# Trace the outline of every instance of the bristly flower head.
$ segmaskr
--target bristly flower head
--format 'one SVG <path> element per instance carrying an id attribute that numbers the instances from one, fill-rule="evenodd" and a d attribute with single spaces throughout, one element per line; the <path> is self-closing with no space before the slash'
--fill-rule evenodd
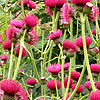
<path id="1" fill-rule="evenodd" d="M 26 48 L 23 48 L 22 53 L 22 58 L 26 57 L 27 53 L 28 52 L 24 49 Z M 19 56 L 20 49 L 20 45 L 18 45 L 16 52 L 17 56 Z"/>
<path id="2" fill-rule="evenodd" d="M 62 35 L 62 30 L 58 29 L 59 30 L 55 30 L 55 31 L 50 33 L 48 37 L 50 40 L 54 40 L 59 39 Z"/>
<path id="3" fill-rule="evenodd" d="M 64 80 L 64 87 L 67 88 L 68 78 L 67 76 Z M 69 88 L 71 88 L 73 83 L 73 80 L 71 78 L 70 81 Z"/>
<path id="4" fill-rule="evenodd" d="M 0 86 L 1 88 L 4 92 L 5 93 L 13 95 L 18 92 L 21 86 L 20 85 L 17 81 L 9 79 L 5 79 L 0 81 Z"/>
<path id="5" fill-rule="evenodd" d="M 92 91 L 89 96 L 89 100 L 100 100 L 100 90 L 95 90 L 97 91 Z"/>
<path id="6" fill-rule="evenodd" d="M 0 59 L 4 61 L 6 61 L 8 59 L 8 55 L 2 55 L 4 56 L 0 56 Z"/>
<path id="7" fill-rule="evenodd" d="M 84 89 L 83 85 L 80 84 L 77 90 L 77 93 L 83 92 L 84 90 Z M 73 84 L 72 86 L 72 90 L 74 90 L 77 84 Z"/>
<path id="8" fill-rule="evenodd" d="M 82 36 L 79 36 L 76 40 L 76 45 L 81 48 L 83 47 L 83 41 Z M 86 46 L 89 47 L 89 46 L 92 42 L 92 39 L 88 36 L 85 37 L 86 42 Z"/>
<path id="9" fill-rule="evenodd" d="M 64 70 L 68 70 L 70 63 L 68 62 L 69 63 L 65 63 L 64 66 Z"/>
<path id="10" fill-rule="evenodd" d="M 61 18 L 61 23 L 68 26 L 70 23 L 71 17 L 73 17 L 74 10 L 72 6 L 69 6 L 65 3 L 61 9 L 61 16 L 60 14 Z"/>
<path id="11" fill-rule="evenodd" d="M 48 72 L 50 72 L 54 74 L 58 74 L 61 70 L 61 65 L 59 64 L 52 64 L 48 66 Z"/>
<path id="12" fill-rule="evenodd" d="M 75 71 L 71 71 L 71 78 L 75 80 L 78 80 L 81 74 L 80 72 Z"/>
<path id="13" fill-rule="evenodd" d="M 57 5 L 58 1 L 59 0 L 45 0 L 45 5 L 49 7 L 55 7 Z"/>
<path id="14" fill-rule="evenodd" d="M 56 6 L 60 7 L 64 6 L 62 5 L 68 1 L 66 0 L 58 0 L 58 2 Z"/>
<path id="15" fill-rule="evenodd" d="M 77 47 L 75 43 L 76 42 L 74 42 L 70 40 L 64 40 L 62 46 L 63 44 L 63 48 L 68 51 L 69 50 L 71 49 L 72 50 L 75 52 L 77 52 Z"/>
<path id="16" fill-rule="evenodd" d="M 27 5 L 29 2 L 29 0 L 23 0 L 23 5 Z M 18 2 L 21 7 L 21 0 L 18 1 L 20 2 Z"/>
<path id="17" fill-rule="evenodd" d="M 93 29 L 92 32 L 93 35 L 96 35 L 96 29 Z"/>
<path id="18" fill-rule="evenodd" d="M 32 78 L 28 78 L 26 81 L 27 84 L 35 86 L 33 85 L 37 84 L 37 81 L 36 80 Z"/>
<path id="19" fill-rule="evenodd" d="M 91 2 L 91 0 L 71 0 L 71 3 L 74 4 L 79 5 L 83 5 L 84 6 L 87 2 Z"/>
<path id="20" fill-rule="evenodd" d="M 91 64 L 90 68 L 92 72 L 100 73 L 100 65 L 96 64 Z"/>
<path id="21" fill-rule="evenodd" d="M 25 23 L 26 21 L 26 25 L 28 25 L 30 27 L 35 27 L 38 23 L 38 17 L 33 14 L 27 14 L 25 18 L 24 19 Z"/>
<path id="22" fill-rule="evenodd" d="M 28 35 L 29 39 L 28 44 L 33 45 L 38 41 L 38 37 L 34 31 L 32 30 L 31 29 L 28 33 Z"/>
<path id="23" fill-rule="evenodd" d="M 10 23 L 10 25 L 20 28 L 22 28 L 24 26 L 25 22 L 20 20 L 11 20 Z"/>
<path id="24" fill-rule="evenodd" d="M 95 21 L 99 16 L 99 9 L 98 6 L 97 8 L 95 4 L 92 8 L 90 15 L 89 13 L 89 18 L 91 21 Z"/>
<path id="25" fill-rule="evenodd" d="M 5 50 L 10 50 L 11 48 L 12 43 L 11 42 L 10 40 L 5 40 L 2 44 L 2 48 Z"/>
<path id="26" fill-rule="evenodd" d="M 52 17 L 53 13 L 48 6 L 47 8 L 46 6 L 46 9 L 47 15 L 51 15 Z"/>
<path id="27" fill-rule="evenodd" d="M 33 1 L 29 1 L 29 7 L 33 9 L 37 8 L 36 7 L 36 3 Z"/>
<path id="28" fill-rule="evenodd" d="M 55 80 L 49 80 L 47 83 L 47 87 L 52 90 L 56 90 L 55 81 Z M 61 88 L 61 84 L 60 81 L 56 80 L 57 83 L 57 88 L 60 89 Z"/>
<path id="29" fill-rule="evenodd" d="M 100 90 L 100 81 L 99 81 L 97 82 L 96 83 L 96 88 Z"/>

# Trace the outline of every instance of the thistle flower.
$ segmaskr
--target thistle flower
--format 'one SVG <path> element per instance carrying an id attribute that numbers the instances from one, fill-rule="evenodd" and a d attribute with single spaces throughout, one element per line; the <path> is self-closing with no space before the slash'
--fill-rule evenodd
<path id="1" fill-rule="evenodd" d="M 28 3 L 30 8 L 35 9 L 36 7 L 36 3 L 33 1 L 29 1 L 29 3 Z"/>
<path id="2" fill-rule="evenodd" d="M 55 31 L 50 33 L 48 37 L 50 40 L 55 40 L 59 39 L 62 35 L 62 30 L 58 29 L 59 30 L 55 30 Z"/>
<path id="3" fill-rule="evenodd" d="M 100 100 L 100 90 L 95 90 L 97 91 L 92 91 L 89 96 L 89 100 Z"/>
<path id="4" fill-rule="evenodd" d="M 38 83 L 37 82 L 36 80 L 32 78 L 28 78 L 26 81 L 27 85 L 28 84 L 33 86 Z"/>
<path id="5" fill-rule="evenodd" d="M 22 58 L 26 57 L 27 53 L 28 52 L 24 49 L 26 48 L 23 48 L 22 53 Z M 20 45 L 18 45 L 16 52 L 17 56 L 19 56 L 20 49 Z"/>
<path id="6" fill-rule="evenodd" d="M 21 20 L 11 20 L 10 23 L 10 25 L 20 28 L 22 28 L 25 24 L 25 22 Z"/>
<path id="7" fill-rule="evenodd" d="M 58 0 L 58 4 L 57 2 L 56 6 L 60 7 L 64 6 L 62 5 L 68 1 L 65 0 Z"/>
<path id="8" fill-rule="evenodd" d="M 1 88 L 4 92 L 5 93 L 12 95 L 13 95 L 18 92 L 21 86 L 20 85 L 17 81 L 9 79 L 4 79 L 0 81 L 0 86 Z"/>
<path id="9" fill-rule="evenodd" d="M 83 92 L 84 90 L 84 89 L 83 85 L 80 84 L 77 90 L 77 93 Z M 77 84 L 73 84 L 72 86 L 72 90 L 74 90 Z"/>
<path id="10" fill-rule="evenodd" d="M 52 90 L 56 90 L 55 81 L 55 80 L 49 80 L 47 83 L 47 87 Z M 60 81 L 56 80 L 57 83 L 57 88 L 60 89 L 61 88 L 61 84 Z"/>
<path id="11" fill-rule="evenodd" d="M 27 5 L 29 2 L 29 0 L 23 0 L 23 5 Z M 21 7 L 21 0 L 18 1 L 18 2 Z"/>
<path id="12" fill-rule="evenodd" d="M 45 5 L 49 7 L 55 7 L 57 5 L 58 1 L 59 0 L 45 0 Z"/>
<path id="13" fill-rule="evenodd" d="M 91 2 L 91 0 L 71 0 L 71 3 L 74 4 L 79 5 L 83 5 L 84 6 L 87 2 Z"/>
<path id="14" fill-rule="evenodd" d="M 47 8 L 46 6 L 46 9 L 47 15 L 51 15 L 52 17 L 53 13 L 48 6 Z"/>
<path id="15" fill-rule="evenodd" d="M 76 44 L 79 48 L 83 48 L 83 41 L 82 36 L 79 36 L 76 40 Z M 92 39 L 88 36 L 85 37 L 86 42 L 86 46 L 89 47 L 89 46 L 92 42 Z"/>
<path id="16" fill-rule="evenodd" d="M 96 35 L 96 29 L 93 29 L 92 32 L 93 35 Z"/>
<path id="17" fill-rule="evenodd" d="M 25 23 L 26 21 L 26 25 L 28 25 L 30 27 L 35 27 L 38 23 L 38 17 L 33 14 L 27 14 L 25 18 L 24 19 Z"/>
<path id="18" fill-rule="evenodd" d="M 96 88 L 100 90 L 100 81 L 99 81 L 97 82 L 96 83 Z"/>
<path id="19" fill-rule="evenodd" d="M 70 63 L 68 62 L 69 63 L 65 63 L 64 66 L 64 71 L 67 71 L 69 67 Z"/>
<path id="20" fill-rule="evenodd" d="M 61 23 L 68 26 L 70 23 L 71 17 L 73 17 L 74 10 L 72 6 L 69 6 L 65 3 L 61 9 L 61 16 L 60 14 L 61 18 Z"/>
<path id="21" fill-rule="evenodd" d="M 75 71 L 71 71 L 71 78 L 74 80 L 78 80 L 81 74 L 80 72 Z"/>
<path id="22" fill-rule="evenodd" d="M 67 88 L 68 78 L 67 76 L 65 79 L 64 77 L 64 87 Z M 69 88 L 71 88 L 73 83 L 73 80 L 71 78 L 70 81 Z"/>
<path id="23" fill-rule="evenodd" d="M 10 40 L 5 40 L 2 44 L 2 48 L 5 50 L 10 50 L 11 48 L 12 43 L 11 42 Z"/>
<path id="24" fill-rule="evenodd" d="M 89 18 L 91 21 L 95 21 L 99 16 L 99 9 L 98 6 L 97 8 L 95 4 L 92 8 L 90 15 L 89 13 Z"/>
<path id="25" fill-rule="evenodd" d="M 0 56 L 0 59 L 4 61 L 6 61 L 8 59 L 8 55 L 2 55 L 4 56 Z"/>

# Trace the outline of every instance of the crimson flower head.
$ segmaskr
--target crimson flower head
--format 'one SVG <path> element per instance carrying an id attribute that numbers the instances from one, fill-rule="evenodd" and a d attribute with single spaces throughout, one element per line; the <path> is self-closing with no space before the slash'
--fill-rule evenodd
<path id="1" fill-rule="evenodd" d="M 27 5 L 29 2 L 29 0 L 23 0 L 23 5 Z M 20 2 L 18 2 L 21 7 L 21 0 L 18 1 Z"/>
<path id="2" fill-rule="evenodd" d="M 47 8 L 46 6 L 46 9 L 47 15 L 51 15 L 52 17 L 53 13 L 48 6 Z"/>
<path id="3" fill-rule="evenodd" d="M 45 5 L 49 7 L 55 7 L 57 5 L 58 1 L 59 0 L 45 0 Z"/>
<path id="4" fill-rule="evenodd" d="M 64 49 L 68 51 L 69 50 L 74 50 L 72 51 L 77 52 L 77 47 L 75 43 L 76 42 L 74 42 L 70 40 L 64 40 L 62 45 Z"/>
<path id="5" fill-rule="evenodd" d="M 81 74 L 80 72 L 75 71 L 71 71 L 71 78 L 74 80 L 78 80 Z"/>
<path id="6" fill-rule="evenodd" d="M 58 29 L 59 30 L 55 30 L 55 31 L 50 33 L 48 37 L 50 40 L 55 40 L 59 39 L 62 35 L 62 30 Z"/>
<path id="7" fill-rule="evenodd" d="M 47 83 L 47 87 L 52 90 L 56 90 L 55 80 L 49 80 Z M 60 81 L 56 80 L 57 84 L 57 88 L 60 89 L 61 88 L 61 84 Z"/>
<path id="8" fill-rule="evenodd" d="M 38 41 L 38 37 L 34 31 L 32 30 L 28 32 L 29 41 L 27 42 L 28 44 L 33 45 Z"/>
<path id="9" fill-rule="evenodd" d="M 84 89 L 83 85 L 80 84 L 77 90 L 77 93 L 83 92 L 84 90 Z M 77 84 L 73 84 L 72 86 L 72 90 L 74 90 Z"/>
<path id="10" fill-rule="evenodd" d="M 83 41 L 82 36 L 79 36 L 76 40 L 76 44 L 79 48 L 83 48 Z M 89 47 L 89 46 L 92 42 L 92 39 L 88 36 L 85 37 L 86 42 L 86 46 Z"/>
<path id="11" fill-rule="evenodd" d="M 1 60 L 6 61 L 8 59 L 8 55 L 2 55 L 4 56 L 0 56 Z"/>
<path id="12" fill-rule="evenodd" d="M 64 87 L 67 88 L 68 78 L 67 76 L 64 80 Z M 70 89 L 73 83 L 73 80 L 71 78 L 70 81 L 69 87 Z"/>
<path id="13" fill-rule="evenodd" d="M 91 2 L 91 0 L 71 0 L 71 3 L 74 4 L 79 5 L 83 5 L 84 6 L 87 2 Z"/>
<path id="14" fill-rule="evenodd" d="M 65 71 L 68 70 L 70 63 L 69 62 L 64 64 L 64 69 Z"/>
<path id="15" fill-rule="evenodd" d="M 96 73 L 100 73 L 100 65 L 96 64 L 91 64 L 90 68 L 92 72 Z"/>
<path id="16" fill-rule="evenodd" d="M 91 21 L 95 21 L 99 16 L 99 9 L 98 6 L 97 8 L 95 4 L 92 8 L 90 15 L 89 13 L 89 18 Z"/>
<path id="17" fill-rule="evenodd" d="M 64 3 L 68 2 L 65 0 L 58 0 L 58 2 L 56 6 L 61 6 L 62 7 Z"/>
<path id="18" fill-rule="evenodd" d="M 20 20 L 11 20 L 10 23 L 10 25 L 20 28 L 22 28 L 24 26 L 25 22 Z"/>
<path id="19" fill-rule="evenodd" d="M 61 70 L 61 65 L 59 64 L 52 64 L 48 66 L 48 72 L 49 72 L 55 75 L 59 75 L 58 74 Z"/>
<path id="20" fill-rule="evenodd" d="M 33 9 L 37 8 L 36 7 L 36 3 L 33 1 L 29 1 L 29 7 Z"/>
<path id="21" fill-rule="evenodd" d="M 100 81 L 99 81 L 97 82 L 96 83 L 96 88 L 100 90 Z"/>
<path id="22" fill-rule="evenodd" d="M 24 69 L 18 71 L 21 73 L 24 73 Z"/>
<path id="23" fill-rule="evenodd" d="M 5 40 L 2 44 L 2 48 L 5 50 L 10 50 L 11 48 L 12 43 L 11 42 L 10 40 Z"/>
<path id="24" fill-rule="evenodd" d="M 100 90 L 95 90 L 97 91 L 92 91 L 89 96 L 89 100 L 100 100 Z"/>
<path id="25" fill-rule="evenodd" d="M 30 27 L 35 27 L 38 23 L 38 17 L 33 14 L 29 14 L 25 16 L 27 17 L 24 18 L 24 21 L 26 22 L 26 26 L 27 25 Z"/>
<path id="26" fill-rule="evenodd" d="M 20 97 L 20 100 L 29 100 L 28 97 L 28 95 L 26 91 L 23 87 L 20 87 L 19 91 L 15 94 L 15 98 L 18 100 L 19 100 Z"/>
<path id="27" fill-rule="evenodd" d="M 38 83 L 37 82 L 36 80 L 32 78 L 28 78 L 26 81 L 27 85 L 28 84 L 33 86 Z"/>
<path id="28" fill-rule="evenodd" d="M 27 53 L 28 52 L 24 49 L 26 48 L 23 48 L 22 53 L 22 58 L 26 57 Z M 19 56 L 20 50 L 20 45 L 18 45 L 16 52 L 17 56 Z"/>
<path id="29" fill-rule="evenodd" d="M 60 14 L 61 18 L 61 23 L 68 26 L 70 23 L 71 17 L 73 16 L 74 10 L 72 6 L 69 6 L 65 3 L 61 9 L 61 16 Z"/>
<path id="30" fill-rule="evenodd" d="M 93 29 L 92 32 L 93 35 L 96 35 L 96 29 Z"/>
<path id="31" fill-rule="evenodd" d="M 17 81 L 9 79 L 4 79 L 0 81 L 0 86 L 1 88 L 4 92 L 5 93 L 13 95 L 18 92 L 21 86 L 20 85 Z"/>

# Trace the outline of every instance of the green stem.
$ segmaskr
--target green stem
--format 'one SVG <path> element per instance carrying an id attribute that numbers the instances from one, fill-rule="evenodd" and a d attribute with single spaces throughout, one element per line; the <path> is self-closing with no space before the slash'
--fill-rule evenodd
<path id="1" fill-rule="evenodd" d="M 21 3 L 22 15 L 25 16 L 24 11 L 24 9 L 23 0 L 21 0 Z"/>
<path id="2" fill-rule="evenodd" d="M 88 17 L 86 17 L 86 23 L 88 31 L 92 40 L 95 45 L 96 43 L 96 42 L 92 34 L 92 32 L 90 26 L 88 19 Z"/>
<path id="3" fill-rule="evenodd" d="M 5 11 L 1 5 L 0 3 L 0 7 L 1 9 L 5 14 Z"/>
<path id="4" fill-rule="evenodd" d="M 13 51 L 14 43 L 12 43 L 11 50 L 10 63 L 8 75 L 8 79 L 12 78 L 11 77 L 11 76 L 13 65 L 12 66 L 13 60 Z"/>
<path id="5" fill-rule="evenodd" d="M 77 28 L 76 35 L 76 39 L 78 36 L 78 32 L 79 20 L 77 18 Z"/>
<path id="6" fill-rule="evenodd" d="M 83 41 L 84 55 L 87 67 L 87 69 L 90 80 L 93 91 L 97 90 L 96 89 L 95 85 L 94 84 L 93 79 L 90 68 L 88 56 L 87 51 L 87 49 L 85 37 L 85 20 L 83 14 L 84 13 L 80 13 L 81 22 L 82 26 L 82 37 Z"/>
<path id="7" fill-rule="evenodd" d="M 3 79 L 5 79 L 5 70 L 6 64 L 4 64 L 3 67 Z"/>
<path id="8" fill-rule="evenodd" d="M 66 34 L 67 30 L 65 28 L 63 40 L 63 42 L 66 38 Z"/>
<path id="9" fill-rule="evenodd" d="M 64 98 L 64 91 L 65 93 L 64 86 L 64 62 L 65 56 L 64 58 L 62 48 L 60 44 L 57 45 L 59 46 L 62 57 L 61 58 L 62 64 L 61 73 L 62 85 L 62 94 Z"/>
<path id="10" fill-rule="evenodd" d="M 71 72 L 72 62 L 72 58 L 70 58 L 70 63 L 69 70 L 69 74 L 67 86 L 64 98 L 64 100 L 66 100 L 67 95 L 69 88 L 71 76 Z"/>
<path id="11" fill-rule="evenodd" d="M 55 79 L 55 84 L 56 88 L 57 100 L 59 100 L 59 95 L 58 91 L 56 78 Z"/>
<path id="12" fill-rule="evenodd" d="M 73 40 L 73 18 L 71 18 L 70 25 L 70 40 Z"/>
<path id="13" fill-rule="evenodd" d="M 27 30 L 25 30 L 22 38 L 21 37 L 20 46 L 20 51 L 17 64 L 13 78 L 15 81 L 17 76 L 17 75 L 20 63 L 21 60 L 23 47 L 22 46 L 24 43 L 24 38 Z"/>
<path id="14" fill-rule="evenodd" d="M 80 83 L 81 83 L 82 78 L 83 78 L 86 66 L 86 65 L 85 61 L 84 64 L 80 77 L 74 90 L 71 94 L 69 98 L 67 99 L 69 100 L 73 99 L 72 98 L 76 92 L 78 88 Z"/>

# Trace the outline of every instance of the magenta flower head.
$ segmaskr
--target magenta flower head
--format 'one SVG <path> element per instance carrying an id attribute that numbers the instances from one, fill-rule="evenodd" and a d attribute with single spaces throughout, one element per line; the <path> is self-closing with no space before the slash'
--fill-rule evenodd
<path id="1" fill-rule="evenodd" d="M 25 22 L 20 20 L 11 20 L 10 23 L 10 25 L 20 28 L 22 28 L 24 26 Z"/>
<path id="2" fill-rule="evenodd" d="M 24 69 L 18 71 L 21 73 L 24 73 Z"/>
<path id="3" fill-rule="evenodd" d="M 95 90 L 97 91 L 92 91 L 89 96 L 89 100 L 100 100 L 100 90 Z"/>
<path id="4" fill-rule="evenodd" d="M 49 7 L 55 7 L 57 5 L 58 1 L 59 0 L 45 0 L 45 5 Z"/>
<path id="5" fill-rule="evenodd" d="M 33 45 L 38 41 L 38 37 L 34 31 L 32 30 L 31 29 L 28 33 L 28 37 L 25 38 L 29 40 L 27 40 L 26 41 L 27 43 L 31 45 Z M 29 39 L 28 38 L 29 36 Z"/>
<path id="6" fill-rule="evenodd" d="M 100 81 L 99 81 L 97 82 L 96 83 L 96 88 L 100 90 Z"/>
<path id="7" fill-rule="evenodd" d="M 100 65 L 96 64 L 91 64 L 90 69 L 92 73 L 92 74 L 94 77 L 98 77 L 98 75 L 100 72 Z"/>
<path id="8" fill-rule="evenodd" d="M 90 15 L 89 13 L 89 18 L 91 21 L 95 21 L 99 16 L 99 9 L 98 6 L 97 8 L 95 4 L 92 8 Z"/>
<path id="9" fill-rule="evenodd" d="M 74 4 L 79 5 L 83 5 L 84 6 L 87 2 L 91 2 L 91 0 L 71 0 L 71 3 Z"/>
<path id="10" fill-rule="evenodd" d="M 11 42 L 10 40 L 5 40 L 2 44 L 2 48 L 5 50 L 10 50 L 11 48 L 12 43 Z"/>
<path id="11" fill-rule="evenodd" d="M 59 64 L 52 64 L 48 66 L 48 72 L 52 73 L 53 78 L 54 77 L 57 77 L 59 72 L 61 71 L 61 65 Z"/>
<path id="12" fill-rule="evenodd" d="M 29 2 L 29 0 L 23 0 L 23 5 L 27 5 Z M 21 7 L 21 0 L 18 1 L 20 2 L 18 2 Z"/>
<path id="13" fill-rule="evenodd" d="M 74 11 L 73 7 L 71 6 L 69 6 L 65 3 L 61 9 L 61 16 L 60 14 L 61 18 L 61 23 L 67 26 L 70 24 L 71 17 L 73 17 Z"/>
<path id="14" fill-rule="evenodd" d="M 0 59 L 4 61 L 6 61 L 8 59 L 8 55 L 2 55 L 4 56 L 0 56 Z"/>
<path id="15" fill-rule="evenodd" d="M 4 93 L 10 94 L 8 95 L 13 95 L 18 92 L 21 86 L 20 85 L 17 81 L 9 79 L 4 79 L 0 81 L 0 85 L 1 89 L 5 92 Z"/>
<path id="16" fill-rule="evenodd" d="M 67 88 L 68 78 L 67 76 L 64 80 L 64 87 Z M 71 78 L 70 81 L 69 88 L 71 88 L 73 83 L 73 80 Z"/>
<path id="17" fill-rule="evenodd" d="M 29 14 L 25 16 L 27 17 L 24 18 L 24 22 L 25 21 L 27 26 L 31 27 L 35 27 L 38 23 L 38 17 L 33 14 Z"/>
<path id="18" fill-rule="evenodd" d="M 62 5 L 68 1 L 66 0 L 58 0 L 58 2 L 56 6 L 60 7 L 64 6 Z"/>
<path id="19" fill-rule="evenodd" d="M 26 57 L 27 55 L 27 50 L 26 52 L 25 48 L 23 48 L 22 53 L 22 58 Z M 20 49 L 20 45 L 18 45 L 16 52 L 17 56 L 19 56 Z"/>
<path id="20" fill-rule="evenodd" d="M 29 7 L 33 9 L 37 8 L 36 7 L 36 3 L 33 1 L 29 1 Z"/>
<path id="21" fill-rule="evenodd" d="M 68 72 L 68 70 L 70 63 L 69 62 L 64 64 L 64 70 L 66 74 Z"/>
<path id="22" fill-rule="evenodd" d="M 20 87 L 19 91 L 15 94 L 15 98 L 18 100 L 19 100 L 20 97 L 20 100 L 29 100 L 28 97 L 28 95 L 26 91 L 23 87 Z"/>
<path id="23" fill-rule="evenodd" d="M 83 41 L 82 36 L 79 36 L 76 40 L 76 45 L 81 49 L 83 49 Z M 92 39 L 88 36 L 85 37 L 86 42 L 86 46 L 89 47 L 89 46 L 92 42 Z"/>
<path id="24" fill-rule="evenodd" d="M 80 72 L 75 71 L 71 71 L 71 78 L 75 81 L 77 81 L 79 78 L 81 74 Z"/>
<path id="25" fill-rule="evenodd" d="M 50 40 L 55 40 L 53 41 L 59 40 L 59 39 L 62 35 L 62 30 L 58 29 L 59 30 L 55 30 L 55 31 L 50 33 L 48 37 Z"/>
<path id="26" fill-rule="evenodd" d="M 93 35 L 96 35 L 96 29 L 93 29 L 92 32 Z"/>
<path id="27" fill-rule="evenodd" d="M 84 89 L 83 85 L 80 84 L 77 90 L 77 93 L 83 92 L 84 90 Z M 73 84 L 72 86 L 72 90 L 74 90 L 77 84 Z"/>
<path id="28" fill-rule="evenodd" d="M 48 6 L 47 8 L 46 6 L 46 9 L 47 15 L 51 15 L 52 17 L 53 13 Z"/>
<path id="29" fill-rule="evenodd" d="M 47 87 L 52 90 L 56 90 L 55 81 L 55 80 L 49 80 L 47 83 Z M 60 81 L 56 80 L 57 83 L 57 88 L 60 89 L 61 88 L 61 84 Z"/>
<path id="30" fill-rule="evenodd" d="M 37 82 L 36 80 L 32 78 L 28 78 L 26 81 L 27 85 L 28 84 L 33 86 L 38 83 Z"/>

